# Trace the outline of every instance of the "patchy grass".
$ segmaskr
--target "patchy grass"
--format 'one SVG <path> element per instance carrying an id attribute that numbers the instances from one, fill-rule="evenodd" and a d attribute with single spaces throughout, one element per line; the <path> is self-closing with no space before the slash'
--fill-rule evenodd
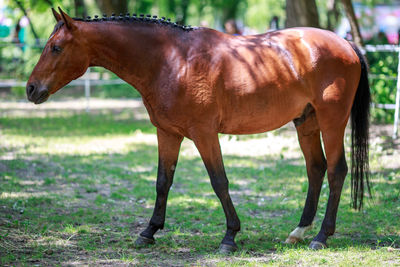
<path id="1" fill-rule="evenodd" d="M 137 119 L 136 113 L 143 113 L 143 107 L 137 109 L 99 110 L 90 114 L 78 112 L 45 110 L 13 113 L 10 109 L 0 117 L 0 265 L 149 265 L 176 266 L 187 265 L 248 266 L 273 265 L 296 266 L 300 265 L 387 266 L 400 264 L 400 155 L 397 149 L 398 143 L 387 137 L 387 132 L 382 132 L 385 127 L 374 127 L 371 148 L 371 158 L 374 199 L 367 201 L 364 212 L 356 212 L 349 207 L 350 197 L 349 178 L 346 182 L 337 219 L 337 232 L 328 242 L 329 248 L 322 251 L 311 251 L 306 248 L 319 229 L 324 213 L 329 192 L 326 182 L 323 186 L 315 228 L 308 234 L 306 242 L 293 246 L 282 244 L 288 234 L 298 223 L 303 206 L 308 185 L 303 159 L 297 144 L 295 131 L 290 127 L 255 136 L 220 136 L 232 197 L 242 224 L 242 229 L 236 240 L 241 250 L 230 256 L 217 255 L 216 251 L 225 231 L 225 220 L 222 208 L 210 185 L 208 176 L 193 144 L 187 140 L 183 143 L 174 183 L 169 196 L 165 229 L 156 233 L 157 243 L 151 248 L 134 249 L 133 243 L 138 233 L 144 229 L 151 216 L 155 197 L 155 184 L 157 169 L 157 148 L 155 130 L 147 120 Z"/>

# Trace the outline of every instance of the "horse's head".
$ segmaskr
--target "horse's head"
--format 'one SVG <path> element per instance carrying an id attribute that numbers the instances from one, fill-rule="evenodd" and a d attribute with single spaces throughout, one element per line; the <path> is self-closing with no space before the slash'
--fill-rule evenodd
<path id="1" fill-rule="evenodd" d="M 40 58 L 31 75 L 27 83 L 26 90 L 28 100 L 37 104 L 45 102 L 49 96 L 73 80 L 84 74 L 90 63 L 89 54 L 85 43 L 85 39 L 79 29 L 80 25 L 66 14 L 59 8 L 60 14 L 53 9 L 52 10 L 57 23 L 52 34 L 46 44 Z"/>

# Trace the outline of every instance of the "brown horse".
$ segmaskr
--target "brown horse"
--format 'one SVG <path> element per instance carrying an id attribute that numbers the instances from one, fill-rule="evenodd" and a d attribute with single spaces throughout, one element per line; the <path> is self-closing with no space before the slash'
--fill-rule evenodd
<path id="1" fill-rule="evenodd" d="M 72 19 L 59 8 L 60 14 L 53 10 L 57 23 L 29 80 L 26 88 L 28 99 L 36 104 L 46 101 L 50 95 L 81 75 L 91 66 L 101 66 L 108 69 L 136 88 L 140 92 L 153 124 L 157 128 L 159 160 L 156 188 L 157 194 L 154 212 L 149 224 L 136 241 L 137 245 L 154 244 L 154 234 L 164 226 L 167 198 L 177 163 L 180 146 L 184 136 L 194 141 L 209 174 L 212 186 L 222 205 L 226 216 L 227 230 L 220 247 L 221 252 L 234 251 L 237 247 L 234 240 L 236 234 L 240 229 L 240 222 L 230 197 L 217 133 L 234 134 L 252 134 L 273 130 L 293 120 L 296 126 L 299 142 L 305 158 L 309 183 L 308 192 L 303 213 L 298 227 L 289 235 L 287 242 L 294 243 L 302 239 L 305 230 L 309 229 L 315 216 L 323 179 L 327 170 L 330 192 L 325 216 L 320 231 L 310 244 L 311 249 L 325 248 L 328 236 L 334 233 L 339 200 L 347 171 L 344 149 L 344 134 L 346 125 L 351 113 L 352 131 L 352 181 L 353 207 L 360 208 L 362 204 L 364 184 L 368 182 L 368 129 L 370 98 L 366 64 L 359 50 L 353 45 L 329 31 L 310 28 L 296 28 L 250 36 L 231 36 L 211 29 L 180 26 L 167 20 L 149 16 L 96 17 L 92 20 Z M 325 150 L 325 156 L 321 144 L 321 133 Z"/>

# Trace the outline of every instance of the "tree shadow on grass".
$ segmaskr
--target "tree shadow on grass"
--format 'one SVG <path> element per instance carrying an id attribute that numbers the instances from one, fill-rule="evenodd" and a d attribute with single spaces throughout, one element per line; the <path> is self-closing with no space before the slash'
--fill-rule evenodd
<path id="1" fill-rule="evenodd" d="M 123 262 L 123 254 L 141 258 L 150 264 L 155 262 L 152 257 L 161 257 L 168 263 L 175 258 L 183 264 L 207 258 L 209 254 L 214 255 L 225 229 L 225 218 L 218 200 L 213 192 L 201 158 L 180 156 L 174 184 L 168 202 L 166 228 L 157 234 L 157 243 L 153 248 L 137 249 L 132 248 L 133 239 L 144 229 L 152 213 L 155 195 L 155 184 L 157 169 L 157 146 L 140 144 L 132 146 L 128 153 L 96 153 L 88 155 L 54 155 L 32 154 L 25 157 L 1 161 L 0 187 L 2 194 L 0 201 L 0 245 L 9 256 L 13 255 L 15 260 L 8 259 L 8 263 L 13 262 L 36 260 L 40 263 L 56 264 L 76 259 L 76 255 L 81 255 L 80 261 L 90 258 L 96 263 L 112 258 Z M 233 198 L 242 221 L 242 230 L 237 240 L 244 252 L 255 257 L 268 257 L 277 247 L 292 248 L 280 244 L 298 221 L 306 193 L 301 185 L 305 179 L 305 167 L 299 163 L 302 159 L 278 159 L 272 156 L 244 157 L 226 155 L 225 160 Z M 399 241 L 393 238 L 391 222 L 383 218 L 394 215 L 378 203 L 377 207 L 368 209 L 372 216 L 364 216 L 347 209 L 338 210 L 345 219 L 339 222 L 340 236 L 329 241 L 333 249 L 344 250 L 351 246 L 367 246 L 375 249 L 374 238 L 386 244 L 393 239 L 396 247 Z M 365 223 L 371 224 L 371 235 L 367 237 L 355 234 Z M 269 162 L 267 166 L 256 168 L 251 162 L 258 164 Z M 377 234 L 377 226 L 388 235 Z M 305 242 L 296 247 L 308 247 Z"/>

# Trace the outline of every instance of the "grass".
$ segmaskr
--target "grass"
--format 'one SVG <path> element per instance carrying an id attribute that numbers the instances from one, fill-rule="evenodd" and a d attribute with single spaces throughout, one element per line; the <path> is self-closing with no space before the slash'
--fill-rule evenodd
<path id="1" fill-rule="evenodd" d="M 236 240 L 241 250 L 230 256 L 223 256 L 216 253 L 225 229 L 225 218 L 220 204 L 212 189 L 204 166 L 191 142 L 186 140 L 183 145 L 173 185 L 168 200 L 167 218 L 164 230 L 156 234 L 156 246 L 135 250 L 133 243 L 137 236 L 145 227 L 151 216 L 155 197 L 155 184 L 157 169 L 157 147 L 155 130 L 147 120 L 135 120 L 131 113 L 144 111 L 121 109 L 117 111 L 103 110 L 90 114 L 65 111 L 49 111 L 0 114 L 0 264 L 5 266 L 18 265 L 118 265 L 177 266 L 186 265 L 245 266 L 276 265 L 282 266 L 313 265 L 366 266 L 389 266 L 400 265 L 400 181 L 399 156 L 390 139 L 378 134 L 372 139 L 371 158 L 374 199 L 367 201 L 363 212 L 356 212 L 349 207 L 350 197 L 349 178 L 346 181 L 337 219 L 337 232 L 328 242 L 329 248 L 322 251 L 309 251 L 307 245 L 318 232 L 323 217 L 329 191 L 325 180 L 318 209 L 316 227 L 308 233 L 305 242 L 293 246 L 282 244 L 288 234 L 298 224 L 307 191 L 307 179 L 303 161 L 293 130 L 289 127 L 261 135 L 235 137 L 221 135 L 221 144 L 232 197 L 242 224 L 242 229 Z"/>

